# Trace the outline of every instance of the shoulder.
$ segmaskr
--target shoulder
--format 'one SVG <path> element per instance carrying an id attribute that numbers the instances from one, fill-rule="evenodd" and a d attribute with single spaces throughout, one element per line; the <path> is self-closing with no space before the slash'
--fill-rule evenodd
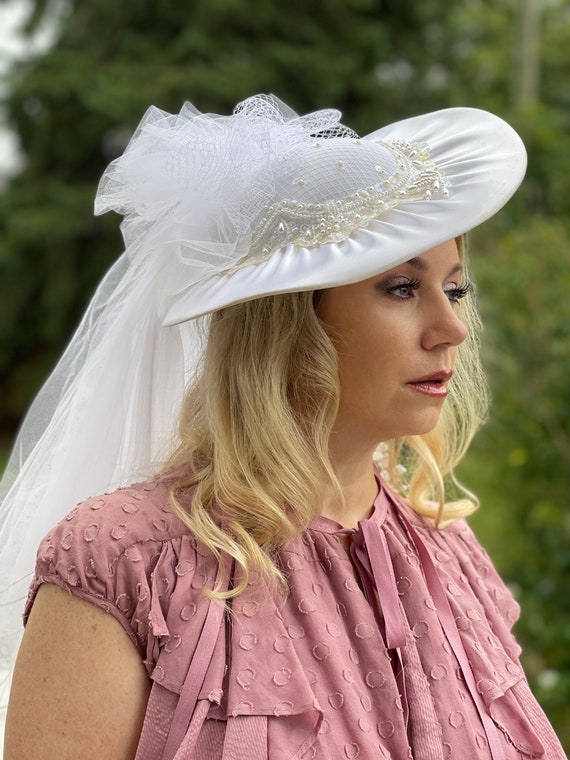
<path id="1" fill-rule="evenodd" d="M 497 571 L 490 557 L 477 538 L 468 522 L 463 518 L 457 519 L 442 527 L 437 527 L 432 519 L 418 514 L 407 500 L 396 494 L 391 494 L 399 511 L 418 533 L 430 556 L 438 575 L 448 594 L 460 607 L 474 603 L 489 621 L 505 632 L 505 641 L 509 640 L 510 648 L 514 651 L 520 648 L 513 644 L 510 632 L 520 615 L 520 606 L 513 597 L 512 593 Z"/>
<path id="2" fill-rule="evenodd" d="M 167 621 L 173 605 L 172 600 L 181 582 L 191 590 L 185 596 L 192 596 L 193 604 L 199 604 L 204 586 L 213 586 L 217 567 L 215 557 L 198 543 L 185 524 L 173 511 L 170 504 L 170 491 L 178 475 L 168 474 L 111 493 L 88 499 L 80 504 L 49 532 L 40 545 L 37 555 L 36 568 L 24 616 L 26 622 L 38 589 L 43 583 L 55 584 L 75 595 L 96 604 L 118 619 L 137 647 L 148 666 L 152 665 L 160 637 L 169 635 Z M 190 509 L 191 497 L 190 493 L 184 506 Z"/>
<path id="3" fill-rule="evenodd" d="M 117 490 L 112 493 L 90 498 L 77 506 L 56 526 L 55 530 L 68 536 L 68 541 L 74 538 L 81 538 L 87 545 L 97 539 L 105 540 L 120 551 L 135 543 L 150 540 L 163 540 L 183 535 L 189 530 L 173 512 L 170 503 L 170 491 L 177 479 L 173 474 L 167 474 Z M 82 529 L 84 534 L 77 535 Z"/>
<path id="4" fill-rule="evenodd" d="M 109 573 L 122 556 L 133 556 L 160 550 L 161 544 L 189 534 L 188 528 L 173 512 L 170 505 L 169 491 L 175 480 L 172 476 L 163 476 L 106 494 L 88 499 L 77 506 L 49 532 L 40 545 L 37 556 L 37 570 L 48 572 L 54 566 L 68 565 L 68 583 L 74 583 L 73 570 L 80 572 L 78 565 L 100 564 L 107 562 Z"/>
<path id="5" fill-rule="evenodd" d="M 429 550 L 439 575 L 446 579 L 448 589 L 459 601 L 464 596 L 468 599 L 476 599 L 484 611 L 487 618 L 505 631 L 509 631 L 519 618 L 520 608 L 512 593 L 498 572 L 492 560 L 465 519 L 458 519 L 440 529 L 436 528 L 428 521 L 418 517 L 416 525 Z M 463 595 L 462 590 L 468 592 Z"/>

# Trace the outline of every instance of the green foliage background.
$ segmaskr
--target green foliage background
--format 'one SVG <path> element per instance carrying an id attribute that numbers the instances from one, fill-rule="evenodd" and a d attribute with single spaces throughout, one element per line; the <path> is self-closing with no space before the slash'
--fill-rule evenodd
<path id="1" fill-rule="evenodd" d="M 262 0 L 120 0 L 35 0 L 30 30 L 55 13 L 60 25 L 57 43 L 46 55 L 14 65 L 3 106 L 8 122 L 19 133 L 26 164 L 0 196 L 0 434 L 6 447 L 27 404 L 60 353 L 99 278 L 121 249 L 117 217 L 92 218 L 92 205 L 97 182 L 106 164 L 122 151 L 131 132 L 150 103 L 174 112 L 189 98 L 200 110 L 228 113 L 236 102 L 255 92 L 273 92 L 301 113 L 334 105 L 344 112 L 344 123 L 364 133 L 397 118 L 452 105 L 478 106 L 496 111 L 521 131 L 529 149 L 529 173 L 521 192 L 503 213 L 472 235 L 471 250 L 487 330 L 485 356 L 494 396 L 493 416 L 476 441 L 459 474 L 480 496 L 483 506 L 472 522 L 524 608 L 517 631 L 531 682 L 566 746 L 570 748 L 570 512 L 568 506 L 568 470 L 570 466 L 570 277 L 568 266 L 570 191 L 570 11 L 564 0 L 291 0 L 286 4 Z M 539 10 L 537 24 L 523 25 L 531 9 Z"/>

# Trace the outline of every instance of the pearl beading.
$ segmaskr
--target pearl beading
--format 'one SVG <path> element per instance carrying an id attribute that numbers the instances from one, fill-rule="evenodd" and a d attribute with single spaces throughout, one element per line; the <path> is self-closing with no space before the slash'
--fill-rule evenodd
<path id="1" fill-rule="evenodd" d="M 426 144 L 401 141 L 377 142 L 391 154 L 396 162 L 396 169 L 388 178 L 384 169 L 378 165 L 374 167 L 379 176 L 378 183 L 363 188 L 341 200 L 333 200 L 323 203 L 303 203 L 293 199 L 284 199 L 269 206 L 253 233 L 250 252 L 237 263 L 235 268 L 264 261 L 275 251 L 290 244 L 300 247 L 314 248 L 327 243 L 340 242 L 350 236 L 356 229 L 364 227 L 390 210 L 404 202 L 445 198 L 449 196 L 448 183 L 442 170 L 429 159 L 429 149 Z M 338 171 L 345 171 L 345 162 L 338 160 L 336 167 Z M 299 177 L 293 184 L 301 186 L 305 181 Z M 359 138 L 352 141 L 357 145 L 363 143 Z M 312 147 L 319 148 L 321 143 L 315 142 Z"/>

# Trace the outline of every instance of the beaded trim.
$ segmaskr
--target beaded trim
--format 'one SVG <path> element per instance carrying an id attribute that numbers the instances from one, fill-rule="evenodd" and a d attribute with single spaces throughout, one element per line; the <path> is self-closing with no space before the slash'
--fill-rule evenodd
<path id="1" fill-rule="evenodd" d="M 436 198 L 445 198 L 449 196 L 448 183 L 441 169 L 429 160 L 429 147 L 424 143 L 411 143 L 404 141 L 382 142 L 377 142 L 390 152 L 396 161 L 397 169 L 391 176 L 371 186 L 365 187 L 341 200 L 315 204 L 302 203 L 292 199 L 285 199 L 268 207 L 267 212 L 254 230 L 249 253 L 236 264 L 234 269 L 264 261 L 276 250 L 289 244 L 312 248 L 328 243 L 344 241 L 357 229 L 365 226 L 402 202 Z M 338 167 L 341 171 L 344 167 L 339 160 Z M 355 139 L 354 143 L 361 143 L 361 139 Z M 380 167 L 375 168 L 382 174 Z"/>

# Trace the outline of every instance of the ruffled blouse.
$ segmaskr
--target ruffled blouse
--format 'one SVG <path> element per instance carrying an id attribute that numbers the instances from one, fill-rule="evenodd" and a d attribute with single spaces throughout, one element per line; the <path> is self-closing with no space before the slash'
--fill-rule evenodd
<path id="1" fill-rule="evenodd" d="M 40 584 L 53 583 L 99 606 L 119 621 L 140 653 L 153 684 L 136 760 L 356 760 L 457 760 L 529 759 L 562 760 L 566 757 L 547 719 L 532 695 L 519 662 L 520 649 L 510 630 L 520 610 L 464 520 L 438 531 L 386 488 L 382 486 L 370 517 L 351 531 L 326 518 L 315 518 L 309 530 L 286 545 L 278 557 L 291 589 L 286 599 L 264 597 L 253 579 L 217 628 L 196 706 L 171 757 L 165 749 L 176 707 L 195 653 L 205 645 L 201 634 L 211 606 L 202 591 L 214 586 L 218 568 L 215 559 L 170 509 L 168 493 L 173 477 L 163 477 L 84 502 L 71 512 L 41 543 L 25 616 L 26 620 Z M 349 536 L 350 557 L 338 540 L 341 533 Z"/>

